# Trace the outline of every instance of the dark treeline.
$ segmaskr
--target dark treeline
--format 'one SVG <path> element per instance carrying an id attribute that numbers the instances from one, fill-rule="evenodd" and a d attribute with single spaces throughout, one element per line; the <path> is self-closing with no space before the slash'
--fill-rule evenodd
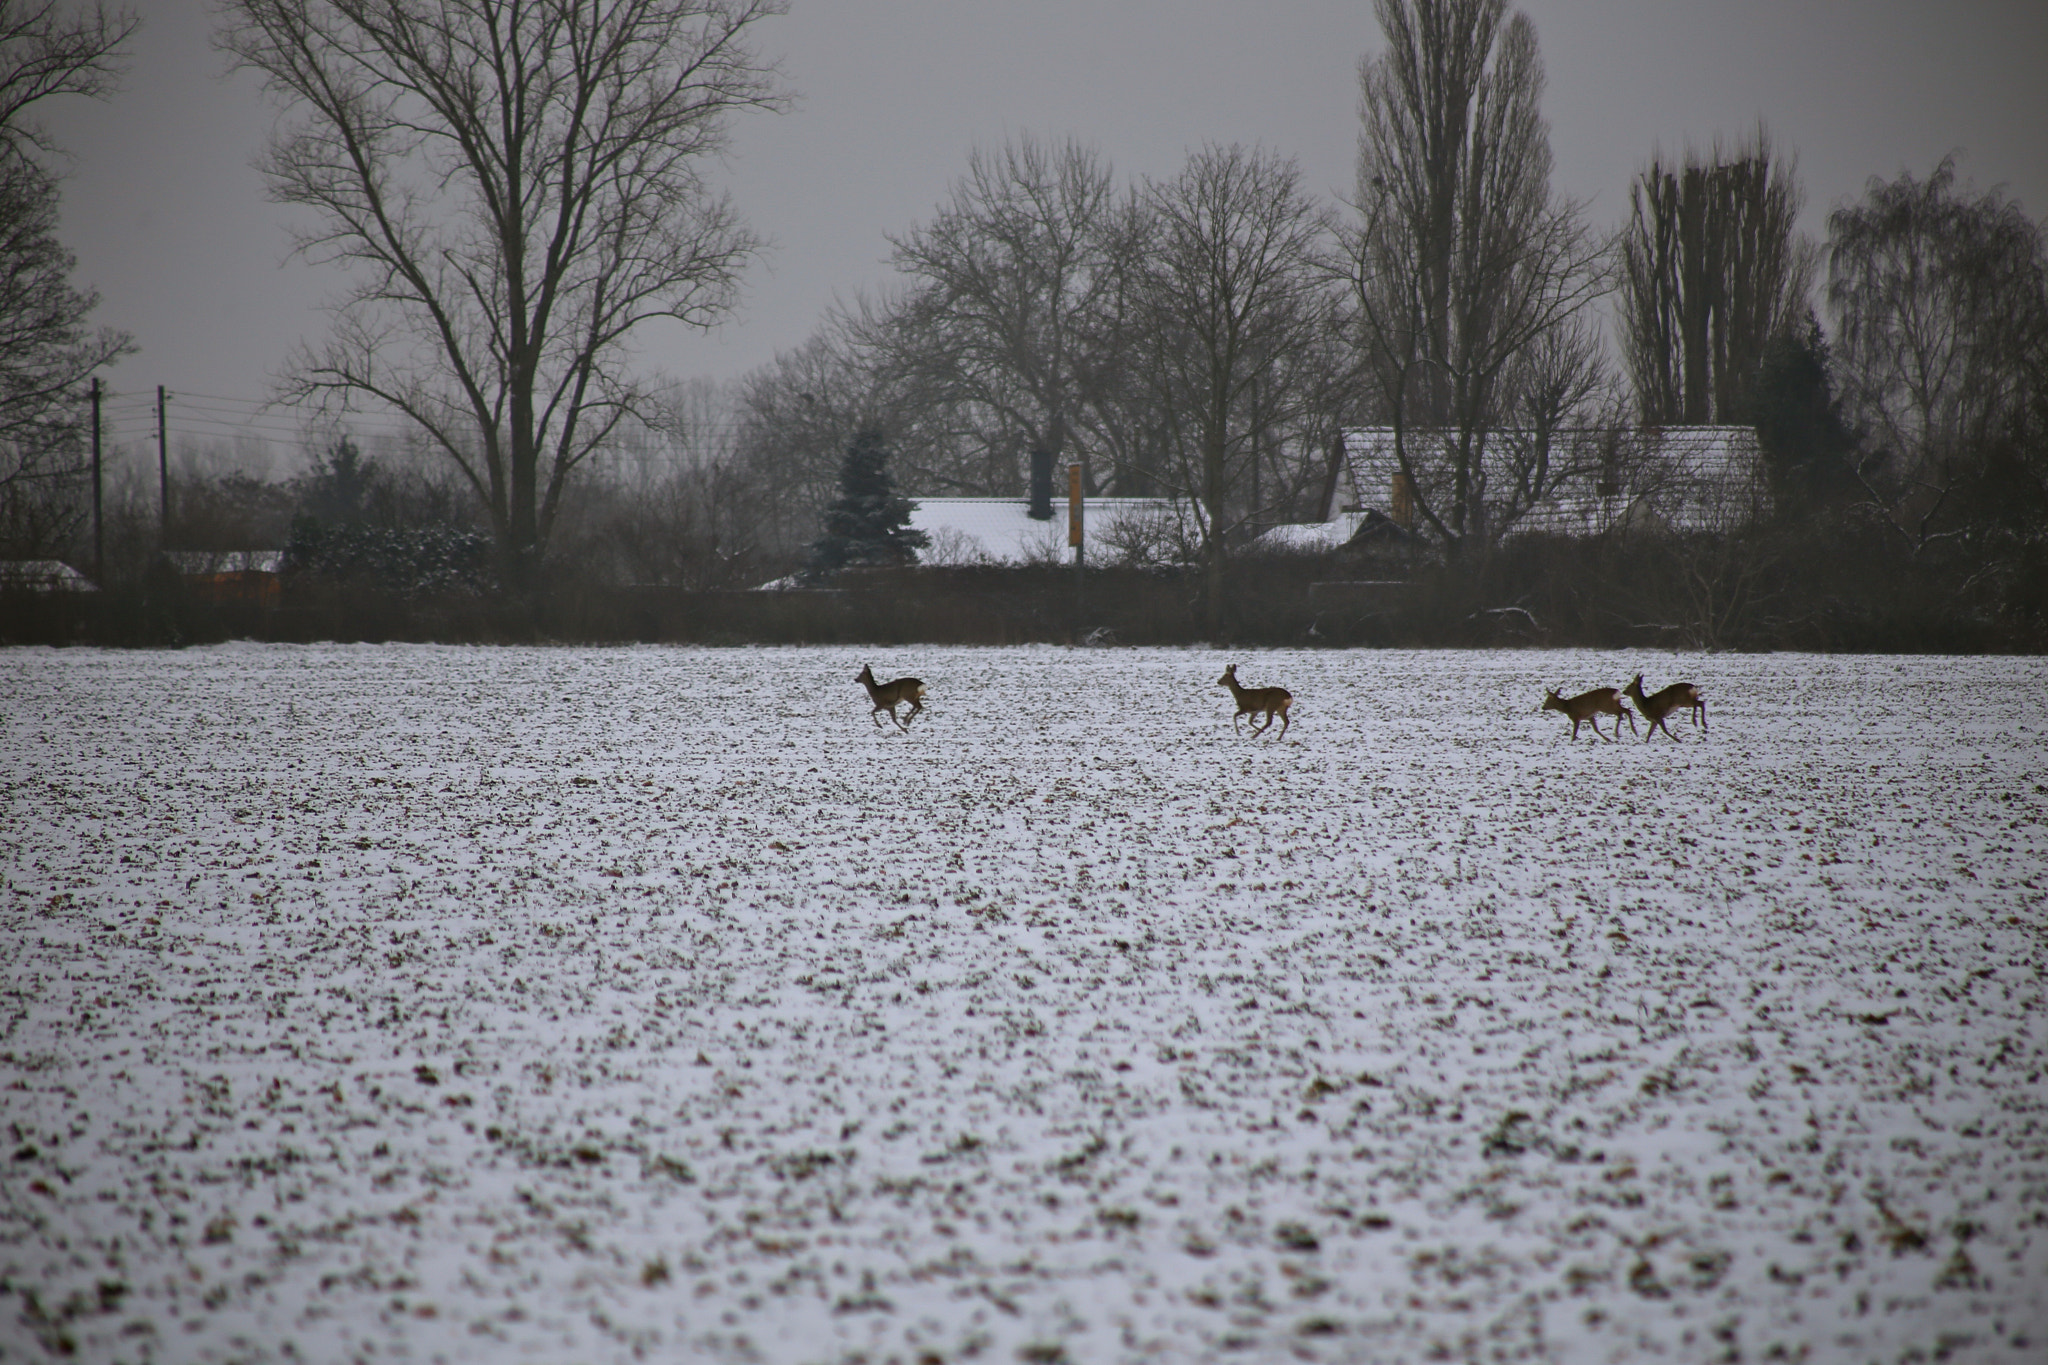
<path id="1" fill-rule="evenodd" d="M 1376 0 L 1381 46 L 1361 64 L 1358 181 L 1347 203 L 1321 203 L 1290 159 L 1269 149 L 1205 145 L 1171 176 L 1124 178 L 1085 141 L 1024 136 L 975 153 L 942 205 L 889 241 L 897 282 L 834 311 L 801 346 L 729 386 L 629 382 L 602 348 L 572 358 L 600 377 L 581 428 L 562 407 L 528 440 L 467 421 L 439 358 L 418 356 L 398 409 L 421 429 L 409 452 L 368 456 L 331 424 L 287 480 L 187 472 L 162 510 L 149 483 L 131 476 L 108 494 L 101 603 L 8 607 L 11 633 L 145 640 L 217 635 L 610 639 L 1212 639 L 1344 643 L 1652 643 L 1714 648 L 2037 649 L 2048 643 L 2048 257 L 2041 223 L 1999 192 L 1970 186 L 1953 160 L 1872 183 L 1806 238 L 1795 159 L 1762 129 L 1676 153 L 1649 148 L 1620 223 L 1597 224 L 1554 188 L 1535 28 L 1499 0 Z M 1166 542 L 1093 545 L 1086 579 L 948 567 L 947 546 L 926 546 L 917 572 L 821 574 L 814 554 L 862 434 L 880 439 L 902 495 L 1024 498 L 1032 461 L 1080 465 L 1089 495 L 1166 497 L 1184 512 Z M 1539 534 L 1540 509 L 1616 479 L 1614 452 L 1632 433 L 1703 424 L 1754 427 L 1763 465 L 1716 516 L 1679 525 L 1626 517 L 1596 536 Z M 76 401 L 42 432 L 0 439 L 0 559 L 93 561 Z M 1332 513 L 1348 429 L 1389 431 L 1408 533 L 1321 557 L 1262 552 L 1260 531 Z M 285 550 L 282 593 L 264 610 L 208 602 L 164 567 L 161 550 Z M 369 333 L 343 317 L 334 348 L 295 363 L 297 396 L 349 388 Z M 693 285 L 702 322 L 750 244 L 735 224 L 700 205 L 717 268 Z M 773 103 L 759 66 L 742 60 L 726 76 L 736 103 Z M 807 593 L 733 595 L 810 568 Z M 244 26 L 237 51 L 262 66 L 264 34 Z M 685 0 L 634 0 L 657 17 Z"/>

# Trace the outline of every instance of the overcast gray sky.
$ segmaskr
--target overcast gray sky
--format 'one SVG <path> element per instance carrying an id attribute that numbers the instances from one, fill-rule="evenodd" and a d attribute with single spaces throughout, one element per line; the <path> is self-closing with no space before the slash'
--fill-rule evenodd
<path id="1" fill-rule="evenodd" d="M 753 273 L 739 314 L 708 336 L 668 331 L 645 338 L 643 365 L 677 376 L 734 377 L 803 342 L 833 298 L 887 281 L 885 236 L 928 218 L 973 147 L 1023 132 L 1088 139 L 1125 174 L 1169 175 L 1203 141 L 1258 143 L 1297 157 L 1312 188 L 1332 196 L 1349 193 L 1356 142 L 1356 64 L 1380 42 L 1367 0 L 794 0 L 790 14 L 757 29 L 760 47 L 781 59 L 798 101 L 790 113 L 741 119 L 724 179 L 753 224 L 776 244 Z M 1925 172 L 1947 150 L 1964 150 L 1963 173 L 1982 188 L 2000 183 L 2038 219 L 2048 215 L 2048 0 L 1528 0 L 1549 78 L 1545 101 L 1559 181 L 1603 225 L 1620 221 L 1629 179 L 1652 150 L 1739 136 L 1762 118 L 1797 160 L 1816 237 L 1829 207 L 1860 195 L 1868 177 Z M 144 22 L 123 91 L 103 105 L 71 101 L 47 120 L 72 157 L 63 236 L 78 255 L 78 279 L 101 290 L 100 321 L 132 331 L 143 349 L 113 373 L 115 388 L 261 401 L 274 368 L 293 343 L 322 336 L 333 279 L 288 258 L 283 222 L 252 166 L 275 116 L 248 75 L 229 75 L 211 44 L 211 0 L 138 0 Z"/>

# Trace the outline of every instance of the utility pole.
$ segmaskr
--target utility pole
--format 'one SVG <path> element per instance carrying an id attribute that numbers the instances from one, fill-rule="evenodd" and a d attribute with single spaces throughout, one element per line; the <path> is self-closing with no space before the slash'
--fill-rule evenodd
<path id="1" fill-rule="evenodd" d="M 1069 465 L 1069 543 L 1074 552 L 1076 628 L 1077 632 L 1082 622 L 1085 583 L 1084 570 L 1083 522 L 1084 506 L 1083 466 L 1077 462 Z"/>
<path id="2" fill-rule="evenodd" d="M 159 454 L 160 494 L 160 549 L 169 549 L 168 529 L 170 508 L 168 480 L 166 405 L 166 389 L 160 384 L 157 388 L 157 415 Z"/>
<path id="3" fill-rule="evenodd" d="M 96 376 L 91 379 L 90 395 L 91 417 L 92 485 L 94 538 L 94 581 L 96 586 L 104 587 L 104 550 L 102 504 L 101 388 L 100 379 Z"/>

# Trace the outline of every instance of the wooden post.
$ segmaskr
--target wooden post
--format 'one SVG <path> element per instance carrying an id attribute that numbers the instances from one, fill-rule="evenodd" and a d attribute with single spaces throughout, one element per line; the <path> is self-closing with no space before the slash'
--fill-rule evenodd
<path id="1" fill-rule="evenodd" d="M 1415 518 L 1415 494 L 1413 482 L 1406 473 L 1397 472 L 1392 475 L 1390 493 L 1390 518 L 1403 529 L 1412 530 Z"/>

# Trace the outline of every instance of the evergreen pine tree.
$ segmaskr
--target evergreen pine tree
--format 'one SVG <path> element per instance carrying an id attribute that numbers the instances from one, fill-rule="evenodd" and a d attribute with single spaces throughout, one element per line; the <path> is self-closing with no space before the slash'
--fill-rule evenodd
<path id="1" fill-rule="evenodd" d="M 1809 315 L 1803 329 L 1782 331 L 1766 345 L 1742 415 L 1755 425 L 1772 489 L 1782 513 L 1805 514 L 1854 490 L 1853 462 L 1857 438 L 1845 420 L 1833 390 L 1829 344 L 1817 321 Z"/>
<path id="2" fill-rule="evenodd" d="M 847 451 L 840 472 L 838 496 L 823 515 L 823 537 L 811 545 L 813 571 L 826 572 L 849 566 L 894 566 L 914 562 L 917 550 L 928 546 L 928 536 L 907 526 L 913 502 L 897 494 L 886 466 L 890 452 L 880 432 L 870 429 L 857 433 Z"/>

